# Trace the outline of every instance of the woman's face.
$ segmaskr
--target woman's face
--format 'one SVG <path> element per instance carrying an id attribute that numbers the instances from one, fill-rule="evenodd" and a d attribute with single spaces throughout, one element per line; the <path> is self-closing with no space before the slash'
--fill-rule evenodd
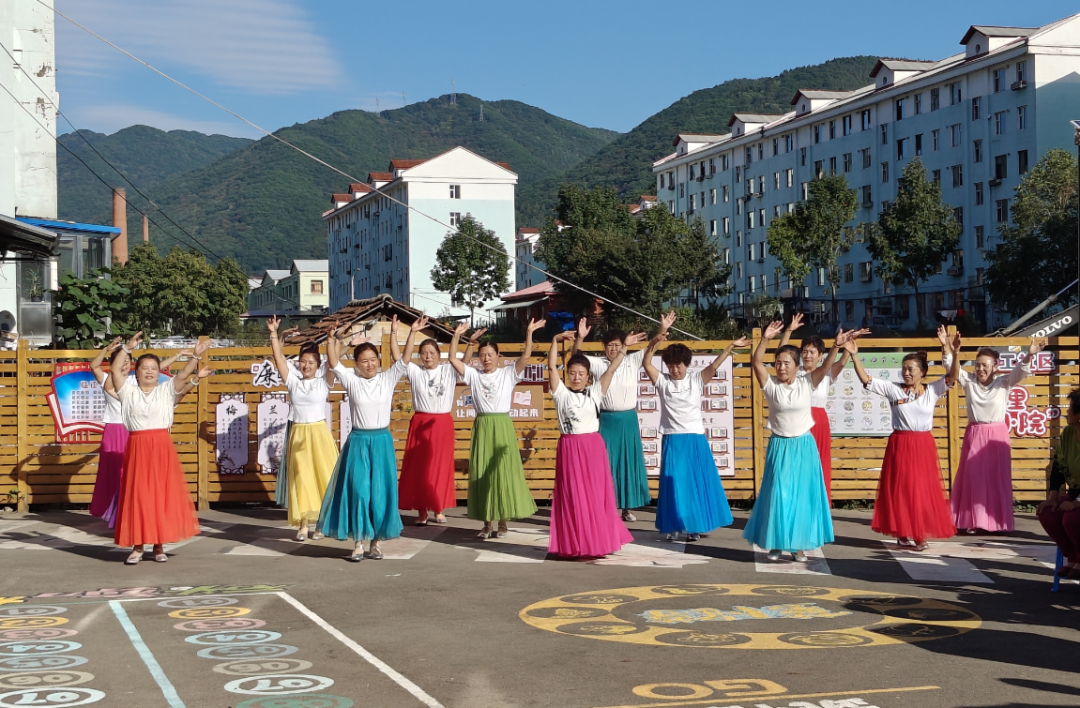
<path id="1" fill-rule="evenodd" d="M 781 383 L 788 384 L 792 383 L 796 377 L 798 369 L 798 363 L 790 352 L 788 351 L 777 355 L 774 364 L 777 378 Z"/>
<path id="2" fill-rule="evenodd" d="M 478 356 L 481 366 L 481 370 L 485 373 L 490 373 L 496 370 L 498 355 L 494 347 L 486 346 L 479 350 Z"/>
<path id="3" fill-rule="evenodd" d="M 435 369 L 439 365 L 440 359 L 440 352 L 436 347 L 430 345 L 421 347 L 420 352 L 420 359 L 422 366 L 426 369 Z"/>
<path id="4" fill-rule="evenodd" d="M 140 385 L 145 386 L 154 386 L 157 384 L 160 368 L 158 362 L 151 359 L 147 359 L 137 366 L 136 375 L 137 379 Z"/>
<path id="5" fill-rule="evenodd" d="M 622 347 L 622 343 L 616 339 L 604 345 L 604 351 L 606 358 L 610 361 L 614 360 L 618 355 Z"/>
<path id="6" fill-rule="evenodd" d="M 914 386 L 920 385 L 924 377 L 924 373 L 918 362 L 914 360 L 910 360 L 903 363 L 901 375 L 905 385 Z"/>
<path id="7" fill-rule="evenodd" d="M 688 365 L 682 362 L 676 362 L 667 365 L 669 375 L 672 380 L 681 380 L 685 378 L 688 370 Z"/>
<path id="8" fill-rule="evenodd" d="M 364 378 L 372 378 L 377 375 L 379 367 L 379 357 L 375 352 L 369 349 L 365 349 L 359 356 L 356 362 L 356 367 L 360 375 Z"/>
<path id="9" fill-rule="evenodd" d="M 573 364 L 568 367 L 567 371 L 568 387 L 574 391 L 582 391 L 589 385 L 589 370 L 585 367 L 579 364 Z"/>
<path id="10" fill-rule="evenodd" d="M 316 376 L 319 366 L 319 362 L 314 354 L 309 352 L 301 355 L 298 361 L 298 367 L 303 379 L 311 379 Z"/>
<path id="11" fill-rule="evenodd" d="M 977 357 L 975 369 L 976 378 L 979 383 L 985 385 L 990 383 L 993 379 L 997 371 L 997 360 L 992 357 L 984 355 Z"/>
<path id="12" fill-rule="evenodd" d="M 809 345 L 801 349 L 802 368 L 807 371 L 811 371 L 816 368 L 817 368 L 821 355 L 816 346 L 812 345 Z"/>

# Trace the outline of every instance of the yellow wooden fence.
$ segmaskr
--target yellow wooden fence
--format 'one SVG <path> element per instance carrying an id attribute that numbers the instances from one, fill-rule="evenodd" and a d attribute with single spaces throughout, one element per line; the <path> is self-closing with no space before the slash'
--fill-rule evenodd
<path id="1" fill-rule="evenodd" d="M 26 510 L 29 504 L 89 503 L 97 469 L 99 435 L 86 435 L 84 442 L 56 443 L 53 421 L 46 399 L 51 390 L 50 379 L 57 364 L 89 360 L 94 352 L 78 351 L 28 350 L 22 341 L 15 352 L 0 352 L 0 496 Z M 269 348 L 211 349 L 207 360 L 216 373 L 179 404 L 172 430 L 192 495 L 201 510 L 213 503 L 268 502 L 274 499 L 275 478 L 258 472 L 256 416 L 249 416 L 249 464 L 243 474 L 218 474 L 215 458 L 215 407 L 223 393 L 242 393 L 254 412 L 262 394 L 272 390 L 252 385 L 251 365 L 272 357 Z M 764 426 L 768 411 L 759 387 L 752 381 L 749 350 L 734 355 L 733 370 L 735 475 L 722 481 L 731 499 L 752 499 L 761 482 L 768 434 Z M 836 437 L 833 442 L 833 497 L 838 500 L 873 499 L 886 437 Z M 526 475 L 535 498 L 549 499 L 554 483 L 555 448 L 559 434 L 550 395 L 545 393 L 544 420 L 516 423 Z M 1014 496 L 1025 501 L 1043 498 L 1049 457 L 1065 420 L 1051 420 L 1046 437 L 1013 439 Z M 1067 393 L 1080 384 L 1080 338 L 1051 338 L 1049 348 L 1057 353 L 1058 369 L 1053 374 L 1032 376 L 1024 382 L 1030 394 L 1030 407 L 1067 406 Z M 957 385 L 938 403 L 934 426 L 946 489 L 950 488 L 958 462 L 966 419 L 963 390 Z M 943 374 L 937 339 L 864 339 L 859 342 L 862 353 L 927 350 L 931 364 L 930 377 Z M 403 379 L 397 390 L 391 428 L 400 460 L 412 411 L 407 381 Z M 467 463 L 471 422 L 456 423 L 457 496 L 464 499 L 467 488 Z M 983 339 L 966 341 L 962 360 L 968 361 L 978 346 L 1027 346 L 1022 339 Z M 695 353 L 721 350 L 728 342 L 685 342 Z M 339 402 L 343 396 L 340 388 L 331 395 L 334 410 L 333 431 L 339 435 Z M 545 362 L 548 344 L 534 346 L 533 363 Z M 517 357 L 523 344 L 501 344 L 502 354 Z M 384 366 L 389 364 L 386 340 L 382 346 Z M 590 343 L 584 349 L 597 352 L 602 345 Z"/>

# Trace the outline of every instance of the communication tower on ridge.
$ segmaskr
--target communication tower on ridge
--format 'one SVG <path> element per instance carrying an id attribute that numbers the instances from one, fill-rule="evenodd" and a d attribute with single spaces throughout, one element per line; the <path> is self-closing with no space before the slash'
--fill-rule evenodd
<path id="1" fill-rule="evenodd" d="M 450 95 L 449 104 L 452 105 L 456 105 L 457 101 L 456 92 L 456 82 L 452 77 L 452 91 Z"/>

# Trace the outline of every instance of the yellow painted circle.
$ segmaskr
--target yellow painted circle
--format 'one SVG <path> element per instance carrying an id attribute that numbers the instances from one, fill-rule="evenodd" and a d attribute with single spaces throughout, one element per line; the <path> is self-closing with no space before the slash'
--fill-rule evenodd
<path id="1" fill-rule="evenodd" d="M 0 619 L 0 630 L 9 629 L 34 629 L 59 626 L 68 623 L 69 619 L 61 617 L 14 617 L 8 618 Z"/>
<path id="2" fill-rule="evenodd" d="M 214 619 L 235 617 L 245 615 L 251 612 L 250 608 L 228 607 L 206 607 L 177 610 L 169 613 L 169 617 L 184 619 Z"/>
<path id="3" fill-rule="evenodd" d="M 892 593 L 832 588 L 776 585 L 720 584 L 685 584 L 623 588 L 566 595 L 538 602 L 523 609 L 518 616 L 532 627 L 558 633 L 601 640 L 645 645 L 743 649 L 809 649 L 884 646 L 954 637 L 981 626 L 981 618 L 966 608 L 942 601 Z M 767 631 L 776 623 L 788 631 Z M 863 622 L 867 614 L 876 615 L 875 622 Z"/>
<path id="4" fill-rule="evenodd" d="M 0 689 L 14 690 L 36 688 L 45 689 L 55 687 L 64 687 L 77 685 L 91 681 L 95 678 L 93 674 L 78 671 L 58 670 L 47 670 L 43 671 L 24 672 L 12 674 L 0 675 Z"/>

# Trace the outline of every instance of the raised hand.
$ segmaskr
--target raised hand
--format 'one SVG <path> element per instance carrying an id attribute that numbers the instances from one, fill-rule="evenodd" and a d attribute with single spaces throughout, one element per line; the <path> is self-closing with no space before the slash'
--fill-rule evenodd
<path id="1" fill-rule="evenodd" d="M 849 338 L 854 339 L 870 334 L 872 330 L 865 328 L 860 329 L 848 331 Z"/>
<path id="2" fill-rule="evenodd" d="M 203 367 L 198 371 L 197 375 L 200 380 L 206 378 L 210 376 L 214 373 L 213 369 L 209 367 Z"/>
<path id="3" fill-rule="evenodd" d="M 763 335 L 764 339 L 769 340 L 774 338 L 783 330 L 785 325 L 782 321 L 774 321 L 769 323 Z"/>
<path id="4" fill-rule="evenodd" d="M 454 335 L 460 338 L 465 335 L 469 327 L 468 323 L 463 321 L 457 325 L 454 331 Z"/>
<path id="5" fill-rule="evenodd" d="M 793 313 L 791 320 L 787 327 L 788 331 L 794 331 L 802 326 L 803 320 L 803 313 Z"/>
<path id="6" fill-rule="evenodd" d="M 745 336 L 742 336 L 732 342 L 732 349 L 740 349 L 749 347 L 752 343 L 751 339 Z"/>
<path id="7" fill-rule="evenodd" d="M 527 329 L 528 334 L 531 334 L 538 330 L 542 328 L 546 325 L 546 321 L 544 319 L 534 320 L 530 319 Z"/>
<path id="8" fill-rule="evenodd" d="M 354 347 L 360 344 L 370 341 L 369 337 L 368 337 L 361 332 L 356 332 L 351 338 L 348 345 Z"/>
<path id="9" fill-rule="evenodd" d="M 114 351 L 122 345 L 123 339 L 121 336 L 116 336 L 105 348 L 106 352 L 110 353 Z"/>
<path id="10" fill-rule="evenodd" d="M 1047 346 L 1048 340 L 1044 339 L 1038 342 L 1035 337 L 1032 337 L 1028 350 L 1029 356 L 1033 356 L 1043 350 Z"/>
<path id="11" fill-rule="evenodd" d="M 475 345 L 479 342 L 479 340 L 487 330 L 487 328 L 481 328 L 473 333 L 469 338 L 470 342 Z"/>
<path id="12" fill-rule="evenodd" d="M 957 331 L 951 344 L 951 349 L 954 354 L 956 354 L 960 351 L 962 342 L 961 341 L 961 334 Z"/>
<path id="13" fill-rule="evenodd" d="M 571 331 L 563 331 L 555 334 L 552 340 L 553 344 L 557 342 L 564 341 L 575 338 L 575 332 Z"/>
<path id="14" fill-rule="evenodd" d="M 586 339 L 592 328 L 587 325 L 587 318 L 583 317 L 579 319 L 577 326 L 577 338 L 583 341 Z"/>
<path id="15" fill-rule="evenodd" d="M 835 337 L 834 342 L 837 347 L 842 347 L 845 342 L 851 339 L 851 331 L 844 331 L 842 327 L 838 327 L 837 333 Z"/>
<path id="16" fill-rule="evenodd" d="M 211 340 L 207 338 L 199 341 L 196 345 L 194 352 L 195 357 L 199 358 L 210 348 L 212 344 Z"/>
<path id="17" fill-rule="evenodd" d="M 648 341 L 649 338 L 646 332 L 641 332 L 628 335 L 627 336 L 624 341 L 625 346 L 629 347 Z"/>
<path id="18" fill-rule="evenodd" d="M 842 348 L 847 352 L 852 355 L 858 354 L 858 347 L 856 338 L 847 338 L 842 344 Z"/>
<path id="19" fill-rule="evenodd" d="M 396 333 L 398 325 L 398 319 L 396 314 L 392 316 L 389 332 L 392 333 Z"/>
<path id="20" fill-rule="evenodd" d="M 413 322 L 410 326 L 410 330 L 415 333 L 418 332 L 427 327 L 428 323 L 428 318 L 425 314 L 418 319 L 413 321 Z"/>
<path id="21" fill-rule="evenodd" d="M 267 319 L 266 324 L 268 331 L 272 334 L 277 334 L 280 323 L 279 318 L 275 315 L 274 315 Z"/>
<path id="22" fill-rule="evenodd" d="M 947 331 L 945 325 L 940 325 L 937 330 L 937 337 L 943 348 L 949 348 L 949 343 Z"/>
<path id="23" fill-rule="evenodd" d="M 667 333 L 668 330 L 672 327 L 676 320 L 677 316 L 674 310 L 672 310 L 661 318 L 660 324 L 661 328 L 661 332 Z"/>
<path id="24" fill-rule="evenodd" d="M 129 351 L 135 349 L 139 347 L 143 340 L 143 335 L 142 331 L 137 331 L 128 341 L 126 347 Z"/>

